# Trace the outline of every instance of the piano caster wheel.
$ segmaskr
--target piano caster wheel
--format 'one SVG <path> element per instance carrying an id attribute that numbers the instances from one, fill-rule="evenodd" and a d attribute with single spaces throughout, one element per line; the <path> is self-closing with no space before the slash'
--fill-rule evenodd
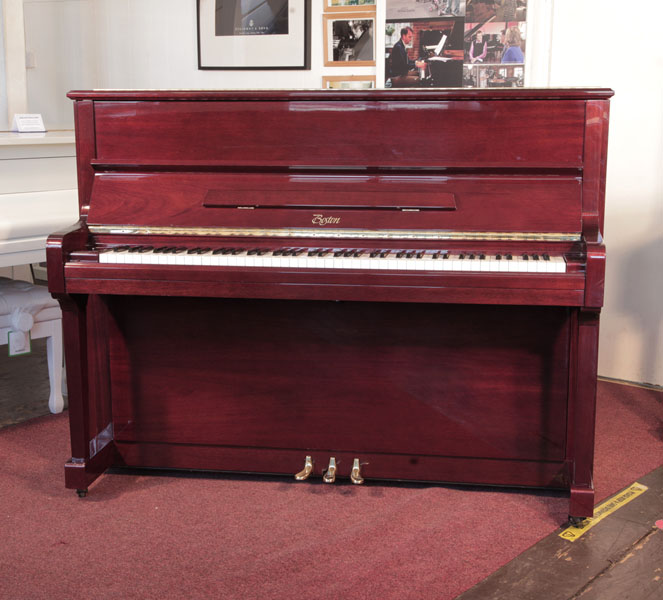
<path id="1" fill-rule="evenodd" d="M 569 515 L 568 520 L 569 525 L 571 526 L 583 528 L 585 524 L 585 517 L 577 517 Z"/>
<path id="2" fill-rule="evenodd" d="M 311 456 L 306 456 L 304 469 L 296 474 L 294 476 L 297 481 L 302 481 L 307 479 L 311 474 L 313 470 L 313 462 Z"/>
<path id="3" fill-rule="evenodd" d="M 88 490 L 86 489 L 77 489 L 76 492 L 79 498 L 83 498 L 87 496 Z"/>
<path id="4" fill-rule="evenodd" d="M 328 468 L 326 472 L 323 477 L 323 481 L 326 483 L 334 483 L 336 476 L 336 461 L 335 457 L 331 457 Z"/>

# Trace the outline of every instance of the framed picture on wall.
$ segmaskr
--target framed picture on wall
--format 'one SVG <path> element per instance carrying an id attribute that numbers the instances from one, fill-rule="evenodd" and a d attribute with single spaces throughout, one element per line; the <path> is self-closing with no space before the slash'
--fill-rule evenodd
<path id="1" fill-rule="evenodd" d="M 376 14 L 372 12 L 355 12 L 323 14 L 323 28 L 324 66 L 375 66 L 375 36 Z"/>
<path id="2" fill-rule="evenodd" d="M 322 89 L 347 90 L 353 90 L 376 89 L 376 77 L 372 75 L 360 76 L 362 75 L 349 75 L 345 76 L 322 76 Z"/>
<path id="3" fill-rule="evenodd" d="M 198 50 L 198 69 L 310 69 L 310 0 L 197 0 Z"/>
<path id="4" fill-rule="evenodd" d="M 376 0 L 323 0 L 324 4 L 324 12 L 343 11 L 350 11 L 354 10 L 365 11 L 375 11 Z"/>

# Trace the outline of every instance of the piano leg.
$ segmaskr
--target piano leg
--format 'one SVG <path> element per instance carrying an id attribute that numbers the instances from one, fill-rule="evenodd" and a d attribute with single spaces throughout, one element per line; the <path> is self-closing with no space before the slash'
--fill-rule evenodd
<path id="1" fill-rule="evenodd" d="M 67 488 L 75 489 L 80 497 L 84 497 L 90 484 L 114 463 L 115 455 L 112 427 L 109 422 L 109 411 L 104 409 L 104 399 L 108 400 L 103 384 L 104 359 L 100 353 L 106 350 L 95 343 L 95 329 L 105 322 L 102 301 L 97 296 L 89 301 L 86 295 L 56 295 L 62 309 L 63 334 L 67 353 L 66 360 L 72 457 L 65 467 L 65 484 Z M 92 308 L 92 319 L 88 314 Z M 93 331 L 89 331 L 91 322 Z M 93 378 L 93 387 L 89 384 Z"/>
<path id="2" fill-rule="evenodd" d="M 577 348 L 575 364 L 576 375 L 575 396 L 573 409 L 575 426 L 572 434 L 573 456 L 571 480 L 569 515 L 571 520 L 578 517 L 592 517 L 594 505 L 593 466 L 595 428 L 597 359 L 598 357 L 599 309 L 581 309 L 578 314 L 577 341 Z"/>

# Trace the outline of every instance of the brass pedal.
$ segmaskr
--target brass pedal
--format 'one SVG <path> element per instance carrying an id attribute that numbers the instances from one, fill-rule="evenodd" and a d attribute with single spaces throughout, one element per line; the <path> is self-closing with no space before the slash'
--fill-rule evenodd
<path id="1" fill-rule="evenodd" d="M 364 479 L 361 475 L 360 470 L 360 463 L 358 458 L 354 458 L 352 469 L 350 476 L 352 483 L 356 485 L 360 485 L 364 483 Z"/>
<path id="2" fill-rule="evenodd" d="M 326 483 L 334 483 L 336 476 L 336 469 L 337 469 L 335 457 L 331 457 L 328 468 L 326 472 L 323 477 L 323 481 Z"/>
<path id="3" fill-rule="evenodd" d="M 305 465 L 303 470 L 295 474 L 294 478 L 298 481 L 302 481 L 305 480 L 310 476 L 313 471 L 313 461 L 311 456 L 306 456 L 305 461 Z"/>

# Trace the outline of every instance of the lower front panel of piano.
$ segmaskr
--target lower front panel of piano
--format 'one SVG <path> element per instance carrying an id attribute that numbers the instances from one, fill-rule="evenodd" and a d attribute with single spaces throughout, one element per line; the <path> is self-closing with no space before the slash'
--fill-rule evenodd
<path id="1" fill-rule="evenodd" d="M 339 477 L 349 477 L 354 459 L 359 459 L 363 478 L 566 487 L 566 452 L 571 314 L 567 308 L 452 305 L 117 296 L 108 298 L 109 374 L 115 444 L 121 465 L 285 474 L 294 474 L 303 468 L 306 455 L 314 460 L 313 476 L 323 474 L 332 456 L 337 459 Z"/>

